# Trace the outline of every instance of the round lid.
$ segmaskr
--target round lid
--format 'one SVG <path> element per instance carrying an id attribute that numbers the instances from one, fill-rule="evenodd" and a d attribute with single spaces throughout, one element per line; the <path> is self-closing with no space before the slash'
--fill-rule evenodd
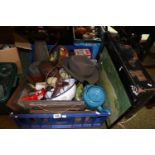
<path id="1" fill-rule="evenodd" d="M 87 94 L 86 94 L 89 99 L 90 100 L 95 103 L 98 104 L 103 104 L 103 103 L 105 99 L 105 93 L 102 87 L 98 86 L 92 86 L 87 89 Z"/>

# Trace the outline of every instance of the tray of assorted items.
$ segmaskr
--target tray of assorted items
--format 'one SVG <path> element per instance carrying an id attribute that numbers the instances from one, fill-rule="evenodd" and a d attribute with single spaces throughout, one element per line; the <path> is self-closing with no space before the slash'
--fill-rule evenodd
<path id="1" fill-rule="evenodd" d="M 46 46 L 46 42 L 37 42 L 34 47 L 31 53 L 31 63 L 26 72 L 26 81 L 22 91 L 20 92 L 20 96 L 16 104 L 27 111 L 25 112 L 11 113 L 10 117 L 11 116 L 15 121 L 20 128 L 92 128 L 101 127 L 106 120 L 110 114 L 109 108 L 103 106 L 106 98 L 106 94 L 103 86 L 98 84 L 99 78 L 99 74 L 97 60 L 92 57 L 92 51 L 91 47 L 67 46 L 62 46 L 58 45 L 54 46 Z"/>

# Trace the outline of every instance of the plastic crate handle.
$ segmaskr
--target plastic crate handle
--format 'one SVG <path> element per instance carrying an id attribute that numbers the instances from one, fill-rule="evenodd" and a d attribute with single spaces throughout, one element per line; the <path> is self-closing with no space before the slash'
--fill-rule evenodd
<path id="1" fill-rule="evenodd" d="M 109 108 L 103 109 L 100 105 L 97 109 L 99 112 L 103 113 L 104 112 L 109 114 L 107 115 L 111 115 L 110 109 Z"/>

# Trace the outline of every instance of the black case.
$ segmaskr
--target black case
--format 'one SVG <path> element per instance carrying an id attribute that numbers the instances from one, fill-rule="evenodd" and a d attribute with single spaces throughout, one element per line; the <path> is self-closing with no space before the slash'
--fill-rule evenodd
<path id="1" fill-rule="evenodd" d="M 133 48 L 129 45 L 126 45 L 120 42 L 120 39 L 116 40 L 110 35 L 112 34 L 107 33 L 105 39 L 105 44 L 118 72 L 121 79 L 127 92 L 130 99 L 133 105 L 144 104 L 149 102 L 155 95 L 155 84 L 153 80 L 152 80 L 150 76 L 145 69 L 136 55 L 136 53 Z"/>

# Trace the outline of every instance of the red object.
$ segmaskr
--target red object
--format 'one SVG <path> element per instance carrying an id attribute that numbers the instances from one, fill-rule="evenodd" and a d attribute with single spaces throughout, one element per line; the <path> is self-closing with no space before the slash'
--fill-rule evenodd
<path id="1" fill-rule="evenodd" d="M 75 30 L 75 32 L 82 35 L 86 33 L 87 31 L 88 30 L 84 27 L 77 27 Z"/>
<path id="2" fill-rule="evenodd" d="M 77 55 L 84 55 L 88 57 L 89 58 L 91 58 L 91 51 L 88 49 L 74 49 L 74 54 Z"/>
<path id="3" fill-rule="evenodd" d="M 25 96 L 21 98 L 21 101 L 27 101 L 36 100 L 40 100 L 45 96 L 46 92 L 46 90 L 44 89 L 40 89 L 42 90 L 38 91 L 34 94 L 30 96 Z"/>
<path id="4" fill-rule="evenodd" d="M 61 59 L 65 58 L 69 56 L 68 50 L 62 46 L 62 48 L 60 45 L 59 50 L 59 51 L 60 56 L 59 54 L 60 58 Z"/>

